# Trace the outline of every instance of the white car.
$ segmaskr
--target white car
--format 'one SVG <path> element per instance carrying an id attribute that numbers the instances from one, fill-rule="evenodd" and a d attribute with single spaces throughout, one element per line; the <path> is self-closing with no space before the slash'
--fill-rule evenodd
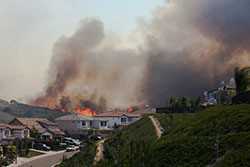
<path id="1" fill-rule="evenodd" d="M 79 146 L 75 146 L 71 145 L 70 146 L 66 148 L 67 153 L 68 152 L 77 151 L 79 150 Z"/>

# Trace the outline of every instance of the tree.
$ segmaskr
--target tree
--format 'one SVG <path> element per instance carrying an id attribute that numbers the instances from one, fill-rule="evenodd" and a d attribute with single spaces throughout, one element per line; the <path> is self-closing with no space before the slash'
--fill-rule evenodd
<path id="1" fill-rule="evenodd" d="M 248 83 L 248 79 L 247 81 L 246 75 L 244 71 L 245 70 L 241 70 L 237 67 L 236 69 L 235 67 L 235 76 L 236 90 L 237 94 L 239 94 L 245 92 L 247 89 Z"/>

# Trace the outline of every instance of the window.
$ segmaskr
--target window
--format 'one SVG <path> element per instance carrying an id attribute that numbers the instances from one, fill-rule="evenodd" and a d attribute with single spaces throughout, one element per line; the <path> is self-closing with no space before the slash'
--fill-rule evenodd
<path id="1" fill-rule="evenodd" d="M 10 131 L 9 130 L 5 130 L 4 133 L 6 137 L 10 136 Z"/>
<path id="2" fill-rule="evenodd" d="M 121 123 L 126 123 L 127 122 L 127 118 L 123 117 L 122 119 L 121 117 Z"/>
<path id="3" fill-rule="evenodd" d="M 100 123 L 101 127 L 106 127 L 107 126 L 107 122 L 105 121 L 101 121 Z"/>
<path id="4" fill-rule="evenodd" d="M 24 130 L 24 135 L 25 137 L 29 137 L 29 130 L 25 129 L 27 130 Z"/>
<path id="5" fill-rule="evenodd" d="M 93 122 L 94 121 L 90 121 L 89 123 L 92 128 Z"/>
<path id="6" fill-rule="evenodd" d="M 81 122 L 82 126 L 86 126 L 86 121 L 83 121 Z"/>
<path id="7" fill-rule="evenodd" d="M 132 122 L 133 120 L 133 118 L 129 117 L 128 120 L 128 122 Z"/>

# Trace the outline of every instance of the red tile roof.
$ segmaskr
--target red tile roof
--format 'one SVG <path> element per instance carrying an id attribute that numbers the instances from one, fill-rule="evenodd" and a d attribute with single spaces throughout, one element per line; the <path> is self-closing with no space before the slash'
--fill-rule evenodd
<path id="1" fill-rule="evenodd" d="M 108 112 L 97 114 L 96 117 L 120 117 L 124 115 L 130 117 L 140 117 L 141 115 L 142 114 L 135 113 L 121 112 L 115 111 L 111 111 L 113 112 Z"/>
<path id="2" fill-rule="evenodd" d="M 36 129 L 38 132 L 39 133 L 43 133 L 48 131 L 56 135 L 64 135 L 65 133 L 58 128 L 56 124 L 46 119 L 42 118 L 16 118 L 16 120 L 17 120 L 22 124 L 32 130 L 32 129 Z"/>

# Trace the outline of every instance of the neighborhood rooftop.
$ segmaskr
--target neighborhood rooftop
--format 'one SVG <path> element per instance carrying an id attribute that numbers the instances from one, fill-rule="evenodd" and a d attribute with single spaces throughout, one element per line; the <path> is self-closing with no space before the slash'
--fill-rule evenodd
<path id="1" fill-rule="evenodd" d="M 60 117 L 56 119 L 58 121 L 59 120 L 63 121 L 62 120 L 66 121 L 75 120 L 83 120 L 81 119 L 88 120 L 92 120 L 92 117 L 84 116 L 77 114 L 73 113 L 75 114 L 72 114 Z"/>
<path id="2" fill-rule="evenodd" d="M 46 119 L 42 118 L 15 118 L 14 120 L 9 123 L 13 125 L 17 124 L 16 123 L 16 121 L 20 123 L 21 123 L 22 126 L 26 126 L 27 127 L 31 130 L 35 129 L 39 132 L 37 133 L 44 133 L 48 131 L 56 135 L 64 135 L 65 133 L 58 128 L 56 124 Z"/>
<path id="3" fill-rule="evenodd" d="M 142 115 L 139 113 L 133 113 L 125 112 L 115 111 L 111 111 L 113 112 L 109 112 L 101 113 L 95 116 L 96 117 L 120 117 L 124 115 L 128 116 L 129 117 L 139 117 Z"/>
<path id="4" fill-rule="evenodd" d="M 0 125 L 0 129 L 3 129 L 8 128 L 14 130 L 21 130 L 27 128 L 23 126 L 18 126 L 12 125 L 1 123 Z"/>

